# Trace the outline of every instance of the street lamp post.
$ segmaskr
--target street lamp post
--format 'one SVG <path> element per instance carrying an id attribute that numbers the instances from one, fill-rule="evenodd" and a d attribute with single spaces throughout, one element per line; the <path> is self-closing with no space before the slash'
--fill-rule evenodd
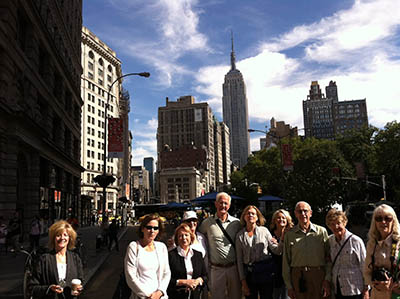
<path id="1" fill-rule="evenodd" d="M 120 76 L 113 81 L 109 87 L 107 97 L 107 102 L 105 106 L 104 125 L 104 144 L 103 171 L 102 175 L 99 175 L 94 178 L 94 181 L 100 185 L 103 189 L 102 208 L 102 214 L 104 220 L 106 208 L 106 188 L 115 181 L 115 179 L 112 174 L 106 174 L 107 150 L 107 113 L 109 105 L 111 90 L 114 84 L 121 79 L 128 76 L 135 76 L 133 75 L 144 77 L 150 77 L 150 73 L 146 72 L 142 72 L 140 73 L 130 73 Z"/>

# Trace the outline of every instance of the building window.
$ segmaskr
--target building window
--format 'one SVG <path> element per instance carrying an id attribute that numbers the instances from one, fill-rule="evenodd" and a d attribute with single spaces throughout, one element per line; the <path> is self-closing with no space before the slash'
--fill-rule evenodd
<path id="1" fill-rule="evenodd" d="M 89 70 L 93 70 L 93 63 L 89 61 L 88 64 L 88 66 Z"/>
<path id="2" fill-rule="evenodd" d="M 89 58 L 94 59 L 94 55 L 92 51 L 89 51 Z"/>
<path id="3" fill-rule="evenodd" d="M 99 76 L 103 76 L 103 70 L 99 68 L 98 70 L 98 74 Z"/>
<path id="4" fill-rule="evenodd" d="M 92 80 L 94 79 L 93 73 L 89 72 L 88 73 L 88 78 Z"/>
<path id="5" fill-rule="evenodd" d="M 107 75 L 107 81 L 110 82 L 112 81 L 112 77 L 109 75 Z"/>
<path id="6" fill-rule="evenodd" d="M 99 78 L 98 81 L 99 85 L 102 85 L 103 87 L 103 80 Z"/>

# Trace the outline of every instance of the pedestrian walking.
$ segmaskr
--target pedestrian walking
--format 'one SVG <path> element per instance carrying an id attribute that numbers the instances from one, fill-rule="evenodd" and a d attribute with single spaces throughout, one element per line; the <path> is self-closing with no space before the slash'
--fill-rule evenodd
<path id="1" fill-rule="evenodd" d="M 10 251 L 13 252 L 17 251 L 20 249 L 19 240 L 21 236 L 22 230 L 22 222 L 18 211 L 16 211 L 13 218 L 9 221 L 7 238 L 7 242 L 11 248 Z"/>
<path id="2" fill-rule="evenodd" d="M 35 250 L 39 248 L 39 244 L 41 232 L 41 225 L 39 217 L 36 214 L 31 222 L 30 235 L 30 246 L 31 250 Z"/>
<path id="3" fill-rule="evenodd" d="M 117 251 L 119 251 L 118 235 L 119 229 L 119 225 L 116 220 L 117 219 L 113 219 L 111 224 L 109 226 L 109 243 L 108 248 L 110 252 L 111 250 L 112 244 L 114 241 L 116 245 L 115 246 Z"/>

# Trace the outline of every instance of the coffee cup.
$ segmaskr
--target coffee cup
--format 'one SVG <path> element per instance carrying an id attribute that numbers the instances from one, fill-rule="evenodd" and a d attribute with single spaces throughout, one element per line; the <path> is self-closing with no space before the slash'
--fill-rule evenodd
<path id="1" fill-rule="evenodd" d="M 78 287 L 82 285 L 80 284 L 82 283 L 80 279 L 73 279 L 71 282 L 71 293 L 72 295 L 76 295 L 76 292 L 79 292 Z"/>

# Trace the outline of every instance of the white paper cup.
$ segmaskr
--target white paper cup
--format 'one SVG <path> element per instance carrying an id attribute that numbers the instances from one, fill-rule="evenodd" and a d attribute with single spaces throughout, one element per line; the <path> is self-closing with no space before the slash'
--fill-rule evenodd
<path id="1" fill-rule="evenodd" d="M 74 295 L 75 295 L 75 292 L 78 291 L 78 288 L 81 284 L 82 283 L 81 280 L 77 279 L 73 279 L 71 282 L 71 294 Z"/>

